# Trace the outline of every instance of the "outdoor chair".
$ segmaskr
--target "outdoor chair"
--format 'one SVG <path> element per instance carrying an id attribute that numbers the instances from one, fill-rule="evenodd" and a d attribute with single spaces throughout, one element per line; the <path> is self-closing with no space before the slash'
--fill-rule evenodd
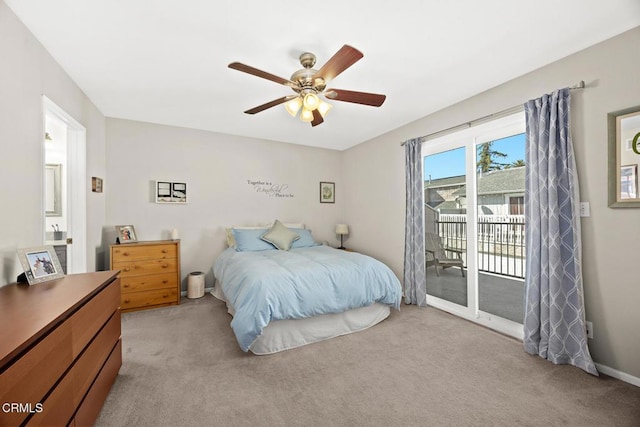
<path id="1" fill-rule="evenodd" d="M 442 269 L 453 266 L 459 267 L 463 277 L 465 276 L 463 265 L 462 254 L 463 251 L 457 249 L 447 248 L 445 249 L 439 236 L 433 233 L 426 232 L 425 235 L 425 241 L 427 266 L 431 265 L 435 266 L 436 275 L 439 276 L 438 268 L 441 267 Z M 456 257 L 448 257 L 446 253 L 447 252 L 455 253 Z"/>

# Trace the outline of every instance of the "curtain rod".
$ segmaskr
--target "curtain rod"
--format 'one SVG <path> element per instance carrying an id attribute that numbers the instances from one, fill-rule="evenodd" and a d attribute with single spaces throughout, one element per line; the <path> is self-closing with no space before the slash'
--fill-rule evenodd
<path id="1" fill-rule="evenodd" d="M 519 112 L 524 110 L 524 103 L 507 109 L 478 118 L 461 124 L 422 136 L 424 142 L 439 136 L 463 129 L 469 128 L 473 126 L 487 121 L 491 119 L 495 119 Z M 582 79 L 580 82 L 568 88 L 572 90 L 584 89 L 586 87 L 585 83 Z M 399 145 L 404 146 L 406 142 L 403 142 Z"/>

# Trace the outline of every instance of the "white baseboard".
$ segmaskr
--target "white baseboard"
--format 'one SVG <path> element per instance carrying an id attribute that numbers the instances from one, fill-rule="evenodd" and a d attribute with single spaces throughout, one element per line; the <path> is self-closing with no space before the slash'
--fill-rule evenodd
<path id="1" fill-rule="evenodd" d="M 631 375 L 626 373 L 598 363 L 595 363 L 597 370 L 601 373 L 639 387 L 640 387 L 640 378 Z"/>

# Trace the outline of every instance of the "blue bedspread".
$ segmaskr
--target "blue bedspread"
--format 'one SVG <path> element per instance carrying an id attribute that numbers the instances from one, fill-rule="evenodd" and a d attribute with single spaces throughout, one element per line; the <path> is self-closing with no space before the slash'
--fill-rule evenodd
<path id="1" fill-rule="evenodd" d="M 325 246 L 317 246 L 286 251 L 272 250 L 253 252 L 237 252 L 231 248 L 224 251 L 215 262 L 213 269 L 215 277 L 221 285 L 226 298 L 235 311 L 231 326 L 242 349 L 246 352 L 270 321 L 275 320 L 304 318 L 327 313 L 338 313 L 351 309 L 370 305 L 377 302 L 399 309 L 402 291 L 400 283 L 392 271 L 383 263 L 365 255 L 339 250 Z"/>

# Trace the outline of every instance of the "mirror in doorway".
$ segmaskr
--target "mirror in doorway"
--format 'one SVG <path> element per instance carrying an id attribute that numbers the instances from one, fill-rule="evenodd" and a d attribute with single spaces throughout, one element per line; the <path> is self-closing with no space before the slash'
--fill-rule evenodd
<path id="1" fill-rule="evenodd" d="M 62 200 L 61 177 L 61 172 L 62 164 L 45 164 L 45 212 L 47 217 L 55 217 L 62 216 Z"/>

